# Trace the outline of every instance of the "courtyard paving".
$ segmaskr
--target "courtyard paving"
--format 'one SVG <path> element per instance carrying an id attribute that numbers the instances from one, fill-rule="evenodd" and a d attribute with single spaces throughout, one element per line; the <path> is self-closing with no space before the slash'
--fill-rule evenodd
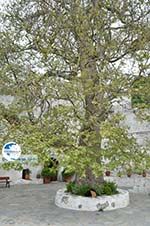
<path id="1" fill-rule="evenodd" d="M 96 212 L 76 211 L 64 209 L 55 206 L 54 201 L 56 191 L 64 186 L 64 183 L 60 182 L 54 182 L 48 185 L 38 184 L 13 185 L 9 188 L 4 188 L 0 187 L 0 226 L 11 226 L 9 225 L 18 226 L 150 226 L 150 196 L 147 194 L 137 194 L 131 193 L 130 196 L 131 201 L 129 206 L 123 209 L 105 212 Z"/>

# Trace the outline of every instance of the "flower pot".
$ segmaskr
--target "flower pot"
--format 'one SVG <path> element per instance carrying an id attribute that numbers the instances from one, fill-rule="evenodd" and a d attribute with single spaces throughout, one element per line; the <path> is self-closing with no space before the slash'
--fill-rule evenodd
<path id="1" fill-rule="evenodd" d="M 40 173 L 39 175 L 38 173 L 36 176 L 37 179 L 40 179 L 41 177 Z"/>
<path id="2" fill-rule="evenodd" d="M 51 181 L 57 181 L 57 175 L 53 175 L 55 176 L 51 176 Z"/>
<path id="3" fill-rule="evenodd" d="M 43 177 L 43 184 L 49 184 L 51 181 L 51 177 L 46 176 L 48 177 Z"/>
<path id="4" fill-rule="evenodd" d="M 117 174 L 118 177 L 121 177 L 122 175 L 123 174 L 119 171 Z"/>
<path id="5" fill-rule="evenodd" d="M 71 182 L 72 178 L 72 175 L 68 176 L 64 176 L 64 182 Z"/>
<path id="6" fill-rule="evenodd" d="M 43 177 L 43 183 L 50 183 L 50 181 L 55 180 L 56 180 L 57 174 L 57 173 L 55 168 L 44 167 L 41 172 L 41 176 Z"/>
<path id="7" fill-rule="evenodd" d="M 131 177 L 132 173 L 130 172 L 128 172 L 127 175 L 127 177 Z"/>
<path id="8" fill-rule="evenodd" d="M 146 177 L 146 171 L 143 171 L 142 174 L 143 177 Z"/>

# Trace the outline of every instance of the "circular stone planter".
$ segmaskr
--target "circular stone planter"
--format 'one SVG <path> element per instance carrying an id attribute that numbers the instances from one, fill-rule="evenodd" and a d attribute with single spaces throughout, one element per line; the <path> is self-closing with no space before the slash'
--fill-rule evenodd
<path id="1" fill-rule="evenodd" d="M 129 203 L 129 192 L 118 188 L 119 194 L 114 195 L 110 196 L 99 196 L 95 198 L 78 196 L 74 195 L 73 195 L 70 193 L 64 192 L 67 190 L 65 189 L 61 189 L 57 191 L 55 199 L 55 204 L 60 207 L 63 208 L 71 209 L 75 210 L 92 211 L 105 211 L 117 209 L 126 207 Z"/>

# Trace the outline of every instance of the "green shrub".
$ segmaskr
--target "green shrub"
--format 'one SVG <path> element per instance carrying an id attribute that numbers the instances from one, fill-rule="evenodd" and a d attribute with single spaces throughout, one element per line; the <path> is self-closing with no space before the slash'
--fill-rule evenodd
<path id="1" fill-rule="evenodd" d="M 46 177 L 55 176 L 56 174 L 56 168 L 52 167 L 53 168 L 45 167 L 42 169 L 41 175 L 42 177 Z"/>
<path id="2" fill-rule="evenodd" d="M 104 185 L 103 187 L 102 194 L 105 195 L 112 195 L 113 194 L 111 189 L 112 188 L 107 185 Z"/>
<path id="3" fill-rule="evenodd" d="M 76 184 L 73 182 L 71 182 L 66 185 L 67 191 L 68 192 L 69 192 L 75 195 L 84 196 L 88 197 L 91 196 L 91 192 L 89 191 L 95 191 L 97 196 L 106 195 L 111 195 L 116 194 L 118 193 L 116 184 L 113 182 L 105 182 L 102 184 L 101 185 L 97 184 L 93 185 L 88 184 L 84 184 L 78 185 L 80 184 Z"/>
<path id="4" fill-rule="evenodd" d="M 67 169 L 66 168 L 62 174 L 64 178 L 65 177 L 73 176 L 75 173 L 74 171 L 71 171 Z"/>
<path id="5" fill-rule="evenodd" d="M 73 182 L 68 182 L 70 183 L 66 184 L 67 192 L 71 192 L 72 193 L 73 188 L 75 185 L 75 183 Z"/>
<path id="6" fill-rule="evenodd" d="M 72 191 L 73 193 L 73 194 L 81 196 L 86 196 L 87 197 L 91 196 L 90 193 L 91 188 L 90 185 L 86 184 L 81 184 L 83 185 L 78 185 L 74 186 Z"/>
<path id="7" fill-rule="evenodd" d="M 118 193 L 117 189 L 117 185 L 113 182 L 104 182 L 103 186 L 102 184 L 103 194 L 110 195 L 117 194 Z"/>
<path id="8" fill-rule="evenodd" d="M 95 184 L 97 185 L 95 185 L 92 187 L 95 192 L 96 192 L 97 196 L 99 196 L 103 195 L 103 186 L 101 185 Z"/>
<path id="9" fill-rule="evenodd" d="M 90 196 L 90 194 L 91 186 L 88 184 L 83 184 L 81 185 L 73 183 L 75 182 L 71 182 L 66 185 L 67 189 L 67 192 L 71 192 L 73 194 L 81 196 Z"/>

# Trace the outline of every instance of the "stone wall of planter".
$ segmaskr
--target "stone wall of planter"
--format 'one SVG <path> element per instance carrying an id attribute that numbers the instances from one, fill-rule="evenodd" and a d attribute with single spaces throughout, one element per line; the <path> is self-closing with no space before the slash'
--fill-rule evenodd
<path id="1" fill-rule="evenodd" d="M 114 195 L 110 196 L 99 196 L 95 198 L 72 195 L 71 193 L 67 193 L 66 194 L 65 189 L 61 189 L 57 191 L 55 199 L 55 204 L 60 207 L 63 208 L 76 210 L 89 211 L 105 211 L 112 210 L 120 208 L 124 208 L 124 207 L 128 206 L 129 202 L 129 192 L 124 190 L 119 189 L 119 194 Z"/>

